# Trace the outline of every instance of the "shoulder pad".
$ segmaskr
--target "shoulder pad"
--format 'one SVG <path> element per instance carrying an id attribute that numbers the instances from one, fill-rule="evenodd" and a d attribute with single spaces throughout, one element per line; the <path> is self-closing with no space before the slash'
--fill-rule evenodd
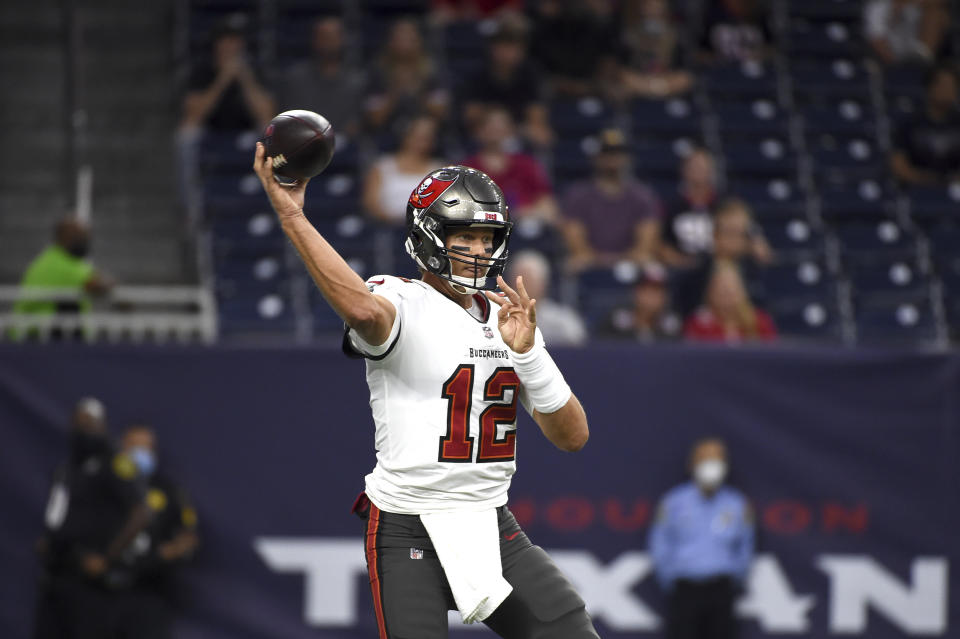
<path id="1" fill-rule="evenodd" d="M 113 472 L 116 476 L 125 481 L 133 480 L 137 475 L 137 467 L 131 458 L 125 454 L 119 453 L 114 456 L 111 465 Z"/>
<path id="2" fill-rule="evenodd" d="M 409 297 L 421 294 L 423 290 L 416 280 L 400 277 L 388 275 L 375 275 L 366 280 L 367 287 L 371 292 L 384 291 L 389 291 L 403 297 Z"/>

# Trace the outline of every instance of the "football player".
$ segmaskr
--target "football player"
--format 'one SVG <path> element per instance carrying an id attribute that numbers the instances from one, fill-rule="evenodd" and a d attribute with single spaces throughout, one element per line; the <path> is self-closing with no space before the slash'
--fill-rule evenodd
<path id="1" fill-rule="evenodd" d="M 485 173 L 459 165 L 430 172 L 408 200 L 406 249 L 423 274 L 419 281 L 379 274 L 364 282 L 305 217 L 303 209 L 306 181 L 286 187 L 276 181 L 263 145 L 257 144 L 254 168 L 283 227 L 324 297 L 345 322 L 344 351 L 366 360 L 378 459 L 353 510 L 366 520 L 365 547 L 380 639 L 407 637 L 430 639 L 448 636 L 447 611 L 458 608 L 465 622 L 482 621 L 504 638 L 598 639 L 582 599 L 545 552 L 530 542 L 505 504 L 515 462 L 517 404 L 521 402 L 549 440 L 564 451 L 578 451 L 588 440 L 588 425 L 584 410 L 546 350 L 536 324 L 536 301 L 529 298 L 520 277 L 512 288 L 502 278 L 512 225 L 501 190 Z"/>

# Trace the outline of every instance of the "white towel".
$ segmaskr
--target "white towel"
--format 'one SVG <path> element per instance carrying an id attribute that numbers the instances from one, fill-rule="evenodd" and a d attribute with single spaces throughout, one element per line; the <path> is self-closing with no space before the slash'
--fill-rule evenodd
<path id="1" fill-rule="evenodd" d="M 495 508 L 477 512 L 422 513 L 420 517 L 436 550 L 464 623 L 471 624 L 487 618 L 512 591 L 512 587 L 502 576 L 498 522 Z"/>

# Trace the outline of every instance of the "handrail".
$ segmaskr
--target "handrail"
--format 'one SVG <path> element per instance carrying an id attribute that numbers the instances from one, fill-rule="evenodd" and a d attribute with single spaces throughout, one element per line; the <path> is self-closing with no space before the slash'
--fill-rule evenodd
<path id="1" fill-rule="evenodd" d="M 92 297 L 74 288 L 0 286 L 0 340 L 11 339 L 26 334 L 32 339 L 47 341 L 53 338 L 55 333 L 79 333 L 86 342 L 106 339 L 110 341 L 124 340 L 141 341 L 150 338 L 157 340 L 172 338 L 182 341 L 197 340 L 210 343 L 217 339 L 218 327 L 215 300 L 209 289 L 193 286 L 117 286 L 104 296 Z M 14 312 L 13 307 L 16 301 L 35 301 L 64 302 L 90 300 L 93 307 L 90 312 L 46 314 Z"/>

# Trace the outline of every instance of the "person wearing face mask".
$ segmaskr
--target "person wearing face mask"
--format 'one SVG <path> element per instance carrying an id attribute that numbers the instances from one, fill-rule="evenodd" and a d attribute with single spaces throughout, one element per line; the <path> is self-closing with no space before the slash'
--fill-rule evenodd
<path id="1" fill-rule="evenodd" d="M 562 203 L 564 236 L 569 254 L 569 265 L 576 270 L 593 267 L 609 266 L 620 260 L 628 260 L 640 263 L 652 261 L 659 236 L 662 208 L 660 200 L 652 190 L 634 177 L 630 160 L 630 148 L 624 133 L 618 129 L 606 129 L 599 133 L 599 149 L 594 159 L 594 173 L 592 177 L 573 184 L 566 193 Z"/>
<path id="2" fill-rule="evenodd" d="M 148 425 L 139 423 L 131 426 L 122 434 L 120 445 L 121 453 L 131 460 L 145 484 L 150 520 L 126 548 L 113 568 L 112 578 L 117 587 L 112 594 L 117 631 L 121 636 L 141 639 L 167 639 L 171 636 L 177 589 L 176 579 L 180 566 L 192 558 L 199 543 L 196 511 L 185 493 L 158 462 L 155 431 Z"/>
<path id="3" fill-rule="evenodd" d="M 648 544 L 659 582 L 668 595 L 666 639 L 730 639 L 737 636 L 734 606 L 736 595 L 748 571 L 754 552 L 754 530 L 752 509 L 741 492 L 725 484 L 728 468 L 728 458 L 725 443 L 716 437 L 697 441 L 691 452 L 689 466 L 692 480 L 672 489 L 661 501 L 656 520 L 650 531 Z"/>
<path id="4" fill-rule="evenodd" d="M 90 230 L 88 225 L 73 216 L 61 220 L 55 225 L 54 242 L 42 251 L 27 267 L 20 284 L 24 297 L 15 303 L 13 311 L 29 324 L 29 317 L 35 317 L 38 324 L 53 315 L 87 313 L 92 309 L 89 295 L 104 295 L 114 286 L 112 279 L 96 269 L 88 258 L 90 250 Z M 35 326 L 22 330 L 13 327 L 7 335 L 13 339 L 35 337 L 39 334 Z M 56 289 L 55 295 L 76 291 L 77 299 L 52 299 L 36 298 L 46 289 Z M 69 332 L 54 330 L 48 336 L 53 339 L 77 338 L 82 336 L 78 330 Z"/>
<path id="5" fill-rule="evenodd" d="M 45 513 L 45 531 L 37 545 L 43 569 L 38 596 L 34 633 L 34 639 L 68 637 L 99 639 L 112 635 L 113 613 L 110 596 L 112 566 L 119 562 L 124 551 L 147 522 L 148 516 L 140 474 L 132 458 L 115 451 L 108 437 L 104 405 L 99 400 L 89 397 L 81 400 L 74 409 L 69 434 L 69 458 L 55 473 Z"/>

